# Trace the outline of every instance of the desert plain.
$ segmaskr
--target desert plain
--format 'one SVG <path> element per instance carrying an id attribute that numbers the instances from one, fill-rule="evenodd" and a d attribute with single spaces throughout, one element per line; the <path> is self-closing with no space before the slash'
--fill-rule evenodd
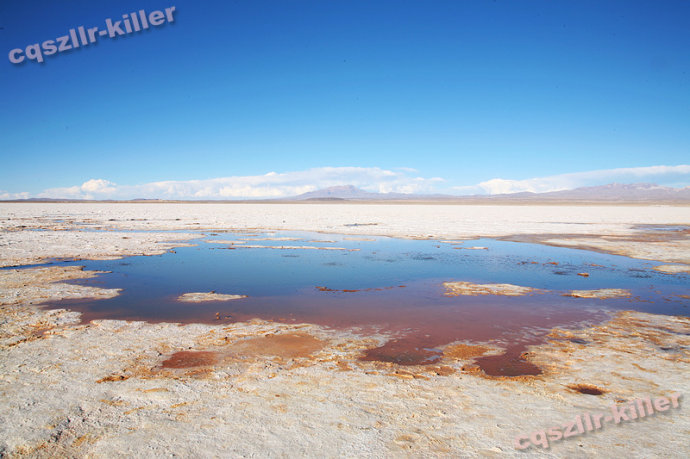
<path id="1" fill-rule="evenodd" d="M 48 306 L 60 300 L 112 298 L 121 290 L 69 282 L 104 274 L 59 264 L 56 260 L 104 260 L 165 253 L 198 243 L 203 234 L 296 231 L 343 235 L 352 240 L 383 236 L 463 244 L 469 249 L 484 250 L 471 241 L 480 238 L 548 245 L 648 260 L 653 271 L 690 280 L 690 205 L 482 205 L 389 203 L 0 203 L 0 457 L 251 457 L 689 457 L 690 417 L 685 401 L 690 389 L 690 320 L 686 314 L 664 315 L 631 310 L 611 312 L 605 319 L 580 328 L 550 329 L 544 342 L 531 346 L 521 358 L 541 369 L 539 375 L 490 376 L 477 367 L 475 358 L 502 352 L 495 343 L 462 341 L 445 344 L 441 360 L 420 366 L 360 359 L 364 352 L 391 339 L 387 333 L 258 319 L 223 323 L 157 323 L 106 319 L 85 321 L 77 311 Z M 677 393 L 680 406 L 539 445 L 540 433 L 587 413 L 605 413 L 643 398 L 670 397 Z M 455 295 L 527 295 L 531 285 L 509 286 L 498 282 L 477 287 L 457 278 L 450 291 Z M 188 292 L 189 307 L 207 300 L 242 301 L 241 292 Z M 313 246 L 278 237 L 271 247 L 304 250 Z M 625 290 L 577 294 L 626 298 Z M 690 288 L 672 301 L 690 304 Z"/>

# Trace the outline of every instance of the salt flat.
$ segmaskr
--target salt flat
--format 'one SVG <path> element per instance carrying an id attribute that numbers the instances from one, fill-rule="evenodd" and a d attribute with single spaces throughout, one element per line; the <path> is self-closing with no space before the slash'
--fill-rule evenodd
<path id="1" fill-rule="evenodd" d="M 525 358 L 542 368 L 543 374 L 513 378 L 484 376 L 473 363 L 473 355 L 449 352 L 438 365 L 400 367 L 391 363 L 359 361 L 362 351 L 383 343 L 389 336 L 330 329 L 310 324 L 286 324 L 256 320 L 226 325 L 183 325 L 105 320 L 82 324 L 77 313 L 36 308 L 37 303 L 64 298 L 110 296 L 118 293 L 60 283 L 91 273 L 56 266 L 22 270 L 0 270 L 0 453 L 11 457 L 84 456 L 223 456 L 502 457 L 650 456 L 687 457 L 690 416 L 681 396 L 681 408 L 554 442 L 548 448 L 534 447 L 519 452 L 513 445 L 516 435 L 546 429 L 586 412 L 604 412 L 638 398 L 690 393 L 690 322 L 688 318 L 622 311 L 607 322 L 574 330 L 552 330 L 548 342 L 531 347 Z M 668 231 L 663 225 L 690 226 L 690 206 L 499 206 L 384 204 L 322 204 L 1 203 L 0 208 L 0 264 L 7 267 L 56 258 L 105 258 L 164 253 L 199 236 L 188 231 L 244 231 L 301 230 L 364 236 L 378 235 L 445 240 L 491 237 L 577 247 L 684 265 L 690 264 L 688 230 Z M 190 365 L 165 365 L 182 352 L 191 353 Z M 290 352 L 260 343 L 281 335 Z M 590 395 L 576 389 L 582 385 L 599 389 L 602 395 Z"/>
<path id="2" fill-rule="evenodd" d="M 120 256 L 124 254 L 152 253 L 157 241 L 179 240 L 191 237 L 183 234 L 147 234 L 143 233 L 100 235 L 69 231 L 76 229 L 143 230 L 149 231 L 166 230 L 302 230 L 343 234 L 446 239 L 486 237 L 500 237 L 605 251 L 633 257 L 690 264 L 690 241 L 686 233 L 654 232 L 638 228 L 643 225 L 690 225 L 690 206 L 650 205 L 593 206 L 577 205 L 483 205 L 347 203 L 272 204 L 154 203 L 0 203 L 0 228 L 2 232 L 3 262 L 27 260 L 38 257 L 68 257 L 74 249 L 84 257 L 97 244 L 99 251 L 88 256 Z M 20 230 L 39 229 L 61 230 L 48 234 L 16 233 Z"/>

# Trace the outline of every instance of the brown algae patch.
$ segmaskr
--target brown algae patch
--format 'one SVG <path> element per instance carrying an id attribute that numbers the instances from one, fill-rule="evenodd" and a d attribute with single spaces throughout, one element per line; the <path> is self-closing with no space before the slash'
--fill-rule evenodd
<path id="1" fill-rule="evenodd" d="M 522 296 L 531 293 L 541 293 L 545 291 L 527 287 L 508 284 L 477 284 L 470 282 L 444 282 L 443 285 L 446 289 L 445 296 L 461 296 L 491 295 L 514 296 Z"/>
<path id="2" fill-rule="evenodd" d="M 603 299 L 615 299 L 628 298 L 632 297 L 631 290 L 610 288 L 610 289 L 582 290 L 573 290 L 563 295 L 564 296 L 578 298 Z"/>
<path id="3" fill-rule="evenodd" d="M 228 301 L 246 298 L 248 297 L 246 295 L 226 294 L 220 294 L 213 291 L 209 292 L 195 292 L 187 293 L 180 295 L 177 299 L 177 301 L 186 302 L 191 302 L 196 303 L 214 301 Z"/>

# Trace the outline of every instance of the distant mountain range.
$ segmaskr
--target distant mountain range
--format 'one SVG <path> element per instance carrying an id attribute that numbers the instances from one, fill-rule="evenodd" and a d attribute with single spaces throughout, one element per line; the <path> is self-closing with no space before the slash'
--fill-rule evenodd
<path id="1" fill-rule="evenodd" d="M 618 202 L 622 203 L 649 202 L 690 203 L 690 187 L 680 188 L 666 187 L 647 183 L 625 184 L 614 183 L 600 186 L 584 187 L 568 190 L 541 193 L 525 192 L 507 194 L 485 195 L 406 194 L 402 193 L 384 193 L 370 192 L 351 185 L 329 187 L 289 198 L 254 200 L 234 200 L 225 202 L 274 202 L 299 201 L 407 201 L 430 202 L 483 203 L 497 202 L 501 203 L 560 202 Z M 90 200 L 73 199 L 28 198 L 14 201 L 18 202 L 95 202 Z M 127 202 L 224 202 L 220 200 L 174 200 L 141 198 L 123 201 Z M 124 202 L 116 200 L 103 200 L 99 202 Z"/>
<path id="2" fill-rule="evenodd" d="M 306 200 L 334 201 L 363 200 L 394 200 L 453 201 L 458 200 L 465 201 L 469 200 L 476 201 L 579 201 L 634 202 L 657 201 L 690 201 L 690 187 L 680 188 L 666 187 L 648 183 L 626 184 L 615 183 L 601 186 L 584 187 L 568 190 L 541 193 L 525 192 L 507 194 L 487 195 L 467 195 L 463 196 L 438 194 L 434 195 L 391 193 L 378 193 L 366 191 L 351 185 L 331 187 L 302 194 L 288 199 L 301 201 Z"/>
<path id="3" fill-rule="evenodd" d="M 369 192 L 351 185 L 335 186 L 302 194 L 298 196 L 286 199 L 291 200 L 385 200 L 430 199 L 451 199 L 455 196 L 438 194 L 432 195 L 416 195 L 400 193 L 383 193 Z"/>

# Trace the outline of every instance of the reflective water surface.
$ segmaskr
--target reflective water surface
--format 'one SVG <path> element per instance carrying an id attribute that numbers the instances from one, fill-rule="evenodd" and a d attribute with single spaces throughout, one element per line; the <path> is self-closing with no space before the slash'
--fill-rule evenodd
<path id="1" fill-rule="evenodd" d="M 678 296 L 689 294 L 690 276 L 661 274 L 650 269 L 659 263 L 579 250 L 482 239 L 451 243 L 434 240 L 411 240 L 382 237 L 359 238 L 340 235 L 294 232 L 252 233 L 201 233 L 195 247 L 183 247 L 159 256 L 140 256 L 110 261 L 63 261 L 59 264 L 78 264 L 89 270 L 112 271 L 93 279 L 82 280 L 75 283 L 124 290 L 117 298 L 93 301 L 65 301 L 52 305 L 82 311 L 84 320 L 103 319 L 145 320 L 152 322 L 180 322 L 225 323 L 258 318 L 287 322 L 309 322 L 331 327 L 390 332 L 395 337 L 383 346 L 369 351 L 362 359 L 411 364 L 433 363 L 441 357 L 439 347 L 454 341 L 489 342 L 507 349 L 503 356 L 485 357 L 476 360 L 486 373 L 498 375 L 535 374 L 540 370 L 519 358 L 527 344 L 539 342 L 553 326 L 573 327 L 605 319 L 609 311 L 626 309 L 687 316 L 689 300 Z M 478 283 L 506 283 L 548 290 L 544 293 L 516 297 L 498 296 L 445 296 L 443 281 L 464 281 Z M 630 288 L 633 298 L 600 300 L 562 296 L 571 289 Z M 247 295 L 245 299 L 224 302 L 186 303 L 175 301 L 183 292 L 211 292 Z M 303 247 L 341 248 L 346 250 L 316 250 Z M 262 248 L 245 246 L 293 247 L 301 248 Z M 236 244 L 212 242 L 235 240 Z"/>

